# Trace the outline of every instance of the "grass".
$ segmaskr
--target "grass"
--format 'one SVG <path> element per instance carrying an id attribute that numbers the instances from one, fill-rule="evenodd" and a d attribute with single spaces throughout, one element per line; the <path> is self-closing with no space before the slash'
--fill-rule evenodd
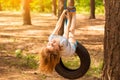
<path id="1" fill-rule="evenodd" d="M 102 69 L 103 65 L 103 61 L 99 62 L 99 63 L 96 67 L 93 63 L 93 65 L 91 65 L 90 69 L 87 73 L 87 75 L 97 77 L 99 77 L 97 78 L 101 77 Z"/>
<path id="2" fill-rule="evenodd" d="M 24 66 L 25 66 L 32 69 L 37 69 L 38 67 L 38 57 L 35 55 L 30 54 L 24 55 L 23 56 L 23 51 L 19 49 L 18 48 L 15 52 L 17 58 L 19 58 L 23 60 L 18 64 Z M 102 71 L 103 61 L 102 60 L 100 61 L 95 61 L 93 58 L 91 61 L 91 65 L 89 70 L 86 75 L 97 77 L 100 77 Z M 74 55 L 74 56 L 69 57 L 65 58 L 67 57 L 62 57 L 63 64 L 70 69 L 77 69 L 80 65 L 80 60 L 78 56 Z"/>
<path id="3" fill-rule="evenodd" d="M 80 60 L 78 56 L 71 56 L 69 57 L 65 58 L 67 57 L 62 57 L 63 64 L 68 68 L 71 69 L 77 69 L 80 65 Z"/>
<path id="4" fill-rule="evenodd" d="M 17 49 L 15 52 L 16 57 L 20 59 L 22 59 L 21 63 L 19 63 L 20 65 L 28 67 L 33 69 L 37 69 L 38 65 L 38 60 L 36 56 L 32 54 L 28 53 L 27 54 L 23 54 L 23 51 L 21 49 Z"/>
<path id="5" fill-rule="evenodd" d="M 98 77 L 99 78 L 100 77 L 102 72 L 103 62 L 102 60 L 96 61 L 93 57 L 91 60 L 91 65 L 89 70 L 88 71 L 86 75 L 91 76 Z M 77 69 L 80 65 L 80 60 L 78 56 L 71 56 L 73 57 L 63 58 L 62 59 L 62 60 L 64 64 L 67 68 L 73 69 Z"/>

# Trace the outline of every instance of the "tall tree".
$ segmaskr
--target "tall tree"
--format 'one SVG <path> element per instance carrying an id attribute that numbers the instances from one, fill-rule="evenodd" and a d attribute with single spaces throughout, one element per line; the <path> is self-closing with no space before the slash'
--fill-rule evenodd
<path id="1" fill-rule="evenodd" d="M 31 0 L 22 0 L 22 4 L 23 12 L 23 25 L 31 25 L 31 20 L 30 11 L 30 7 L 29 2 L 30 4 Z"/>
<path id="2" fill-rule="evenodd" d="M 58 0 L 58 18 L 59 18 L 61 14 L 64 9 L 64 1 L 66 0 Z"/>
<path id="3" fill-rule="evenodd" d="M 0 11 L 2 11 L 2 7 L 0 2 Z"/>
<path id="4" fill-rule="evenodd" d="M 0 1 L 0 11 L 2 11 L 1 0 Z"/>
<path id="5" fill-rule="evenodd" d="M 58 0 L 58 19 L 62 13 L 62 12 L 64 9 L 64 1 L 66 0 Z M 60 35 L 62 35 L 64 30 L 64 26 L 63 28 L 62 26 L 59 32 Z M 63 24 L 62 25 L 63 27 Z"/>
<path id="6" fill-rule="evenodd" d="M 41 10 L 43 13 L 45 11 L 45 7 L 44 4 L 45 0 L 40 0 L 40 4 Z"/>
<path id="7" fill-rule="evenodd" d="M 106 14 L 105 12 L 106 17 L 105 28 L 104 46 L 104 62 L 103 73 L 102 80 L 120 80 L 120 0 L 105 0 L 105 8 L 106 12 L 105 10 Z"/>
<path id="8" fill-rule="evenodd" d="M 89 19 L 95 19 L 95 0 L 90 0 L 90 15 Z"/>
<path id="9" fill-rule="evenodd" d="M 73 0 L 68 0 L 68 6 L 74 6 L 75 1 Z"/>
<path id="10" fill-rule="evenodd" d="M 52 9 L 53 15 L 56 15 L 56 6 L 57 8 L 56 0 L 52 0 Z"/>

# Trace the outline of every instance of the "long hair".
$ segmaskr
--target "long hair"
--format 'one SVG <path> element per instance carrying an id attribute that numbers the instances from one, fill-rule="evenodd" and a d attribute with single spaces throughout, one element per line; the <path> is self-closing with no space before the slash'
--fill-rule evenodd
<path id="1" fill-rule="evenodd" d="M 52 73 L 55 67 L 59 62 L 60 58 L 60 54 L 59 51 L 49 51 L 46 47 L 42 47 L 44 48 L 41 48 L 40 55 L 40 61 L 39 68 L 42 73 Z"/>

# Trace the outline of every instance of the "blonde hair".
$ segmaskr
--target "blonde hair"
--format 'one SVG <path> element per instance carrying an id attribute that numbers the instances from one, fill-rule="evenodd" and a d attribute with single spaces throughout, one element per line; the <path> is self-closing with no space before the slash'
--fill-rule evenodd
<path id="1" fill-rule="evenodd" d="M 60 54 L 59 51 L 49 51 L 46 47 L 42 47 L 44 48 L 41 48 L 40 55 L 40 61 L 39 68 L 41 72 L 46 74 L 47 73 L 52 73 L 55 67 L 59 62 L 60 58 Z"/>

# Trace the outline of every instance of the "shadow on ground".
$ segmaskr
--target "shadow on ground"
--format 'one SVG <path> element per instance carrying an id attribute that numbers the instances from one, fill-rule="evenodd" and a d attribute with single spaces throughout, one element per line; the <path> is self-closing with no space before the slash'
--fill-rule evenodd
<path id="1" fill-rule="evenodd" d="M 44 75 L 39 73 L 37 69 L 31 69 L 25 66 L 22 66 L 18 63 L 21 63 L 21 59 L 16 58 L 14 54 L 17 49 L 20 49 L 24 51 L 24 53 L 29 54 L 34 54 L 38 56 L 39 51 L 42 46 L 44 46 L 47 41 L 47 39 L 50 34 L 54 28 L 55 24 L 56 24 L 57 18 L 52 16 L 51 14 L 33 14 L 31 15 L 32 19 L 32 25 L 23 26 L 22 23 L 22 17 L 20 13 L 16 12 L 0 12 L 0 80 L 43 80 L 67 80 L 69 79 L 65 79 L 61 76 L 59 76 L 55 71 L 53 75 Z M 96 62 L 101 62 L 101 61 L 103 58 L 103 48 L 104 22 L 104 16 L 102 16 L 98 15 L 97 18 L 98 19 L 90 20 L 87 18 L 90 16 L 86 15 L 77 14 L 76 33 L 75 32 L 76 38 L 76 39 L 84 45 L 88 50 L 92 59 L 92 61 L 91 65 L 93 65 L 93 64 L 97 66 L 99 64 Z M 82 78 L 76 80 L 98 80 L 97 75 L 97 77 L 92 75 L 93 74 L 87 74 Z"/>

